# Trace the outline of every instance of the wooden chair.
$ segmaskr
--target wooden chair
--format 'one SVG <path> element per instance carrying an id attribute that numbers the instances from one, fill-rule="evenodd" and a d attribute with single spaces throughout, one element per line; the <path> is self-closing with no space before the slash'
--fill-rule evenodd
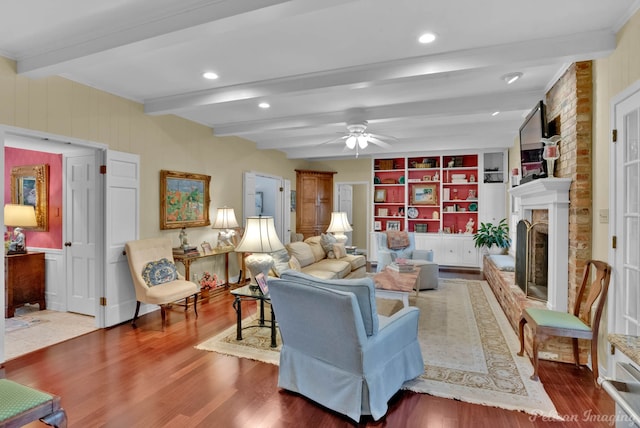
<path id="1" fill-rule="evenodd" d="M 522 356 L 525 350 L 524 343 L 524 327 L 526 323 L 530 327 L 533 338 L 532 348 L 534 372 L 530 379 L 538 381 L 538 349 L 542 343 L 553 336 L 568 337 L 572 338 L 574 355 L 576 365 L 580 367 L 578 339 L 586 339 L 591 341 L 591 356 L 593 376 L 596 387 L 598 387 L 598 363 L 597 350 L 599 326 L 609 286 L 611 273 L 611 266 L 604 262 L 590 259 L 585 266 L 583 280 L 576 301 L 573 314 L 569 313 L 537 308 L 528 308 L 523 311 L 519 324 L 520 351 L 517 355 Z M 596 271 L 595 279 L 590 285 L 587 299 L 583 302 L 591 274 L 591 266 L 595 267 Z"/>
<path id="2" fill-rule="evenodd" d="M 60 428 L 66 428 L 67 424 L 67 417 L 65 412 L 60 403 L 60 397 L 43 392 L 17 383 L 6 379 L 0 379 L 0 428 L 13 428 L 21 427 L 31 422 L 39 420 L 48 425 Z"/>

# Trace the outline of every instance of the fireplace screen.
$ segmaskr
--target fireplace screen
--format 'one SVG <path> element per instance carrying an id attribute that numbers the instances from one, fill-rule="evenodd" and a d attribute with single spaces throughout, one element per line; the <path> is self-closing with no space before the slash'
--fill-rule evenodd
<path id="1" fill-rule="evenodd" d="M 547 301 L 548 297 L 548 223 L 544 222 L 532 223 L 526 220 L 522 220 L 517 224 L 516 257 L 516 263 L 515 276 L 516 284 L 525 292 L 526 296 L 538 300 Z"/>

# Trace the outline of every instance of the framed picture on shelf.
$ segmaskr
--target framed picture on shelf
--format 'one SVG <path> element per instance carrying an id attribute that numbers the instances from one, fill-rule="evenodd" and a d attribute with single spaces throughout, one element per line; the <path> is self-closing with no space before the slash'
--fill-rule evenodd
<path id="1" fill-rule="evenodd" d="M 437 205 L 437 184 L 430 184 L 428 185 L 414 185 L 411 189 L 411 203 L 415 205 Z"/>
<path id="2" fill-rule="evenodd" d="M 388 216 L 388 208 L 379 208 L 378 211 L 378 215 L 381 216 Z"/>
<path id="3" fill-rule="evenodd" d="M 207 175 L 173 171 L 160 170 L 160 229 L 180 229 L 186 227 L 200 227 L 210 225 L 209 214 L 210 195 L 209 188 L 211 177 Z"/>
<path id="4" fill-rule="evenodd" d="M 374 202 L 386 202 L 387 189 L 376 189 L 375 191 L 374 198 Z"/>
<path id="5" fill-rule="evenodd" d="M 260 272 L 255 277 L 256 282 L 260 288 L 261 292 L 265 295 L 269 294 L 268 293 L 268 287 L 266 279 L 264 273 Z"/>
<path id="6" fill-rule="evenodd" d="M 391 220 L 386 222 L 386 230 L 391 231 L 400 231 L 400 221 L 396 220 Z"/>
<path id="7" fill-rule="evenodd" d="M 382 229 L 382 225 L 381 221 L 374 221 L 374 231 L 381 231 Z"/>
<path id="8" fill-rule="evenodd" d="M 203 254 L 212 254 L 212 248 L 209 242 L 205 241 L 204 240 L 201 244 L 202 250 L 203 250 Z"/>

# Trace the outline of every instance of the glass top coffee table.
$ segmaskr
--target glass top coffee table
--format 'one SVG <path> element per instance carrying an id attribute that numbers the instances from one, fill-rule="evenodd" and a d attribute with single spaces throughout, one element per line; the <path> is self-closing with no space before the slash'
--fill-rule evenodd
<path id="1" fill-rule="evenodd" d="M 265 301 L 266 302 L 270 303 L 270 298 L 268 294 L 266 295 L 261 292 L 259 287 L 250 285 L 246 285 L 232 290 L 231 289 L 231 294 L 235 296 L 233 306 L 237 315 L 237 340 L 242 340 L 242 301 L 259 301 L 259 327 L 265 327 L 269 326 L 271 329 L 271 342 L 270 346 L 273 348 L 277 347 L 276 338 L 276 323 L 272 305 L 270 305 L 271 315 L 271 321 L 265 321 L 264 310 Z"/>

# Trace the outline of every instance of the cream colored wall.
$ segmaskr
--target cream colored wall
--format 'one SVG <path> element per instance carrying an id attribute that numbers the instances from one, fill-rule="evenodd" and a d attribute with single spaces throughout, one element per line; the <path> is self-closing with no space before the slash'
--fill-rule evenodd
<path id="1" fill-rule="evenodd" d="M 212 129 L 172 115 L 152 116 L 144 114 L 143 105 L 108 93 L 58 77 L 35 80 L 17 75 L 15 61 L 0 57 L 0 124 L 46 132 L 106 144 L 113 150 L 139 154 L 141 161 L 141 205 L 143 214 L 140 222 L 142 238 L 166 235 L 177 238 L 178 230 L 163 231 L 159 230 L 159 171 L 163 169 L 206 174 L 212 176 L 210 215 L 212 219 L 217 208 L 226 205 L 235 208 L 239 217 L 242 211 L 242 172 L 247 171 L 258 171 L 290 179 L 295 190 L 295 168 L 309 168 L 309 162 L 302 160 L 289 160 L 282 152 L 274 150 L 257 150 L 253 142 L 234 137 L 214 137 Z M 197 244 L 205 240 L 215 243 L 216 233 L 208 227 L 188 229 L 190 243 Z M 295 228 L 295 213 L 292 213 L 292 227 Z"/>
<path id="2" fill-rule="evenodd" d="M 295 169 L 322 169 L 338 171 L 335 181 L 370 181 L 371 159 L 364 159 L 329 162 L 309 162 L 302 160 L 290 160 L 281 152 L 274 150 L 257 150 L 254 143 L 237 137 L 215 137 L 211 129 L 172 115 L 152 116 L 144 114 L 142 104 L 58 77 L 35 80 L 17 75 L 15 61 L 0 57 L 0 124 L 46 132 L 106 144 L 113 150 L 139 154 L 141 159 L 141 204 L 144 213 L 141 219 L 140 237 L 169 236 L 177 240 L 178 230 L 160 231 L 159 226 L 159 171 L 164 169 L 212 175 L 210 215 L 212 219 L 217 208 L 225 205 L 234 207 L 239 217 L 242 209 L 242 172 L 254 171 L 281 176 L 290 180 L 295 190 Z M 190 242 L 195 245 L 205 240 L 215 245 L 216 232 L 207 227 L 188 229 Z M 291 212 L 291 227 L 295 231 L 295 212 Z M 236 262 L 232 261 L 232 276 L 237 269 Z M 367 238 L 357 237 L 359 241 Z"/>
<path id="3" fill-rule="evenodd" d="M 638 10 L 617 34 L 617 49 L 607 58 L 595 61 L 593 70 L 594 78 L 594 104 L 593 183 L 593 226 L 592 230 L 593 244 L 593 258 L 607 260 L 610 247 L 608 235 L 608 224 L 600 223 L 598 219 L 600 210 L 609 209 L 609 164 L 610 158 L 609 154 L 611 137 L 610 111 L 612 98 L 629 86 L 640 79 L 640 12 Z"/>

